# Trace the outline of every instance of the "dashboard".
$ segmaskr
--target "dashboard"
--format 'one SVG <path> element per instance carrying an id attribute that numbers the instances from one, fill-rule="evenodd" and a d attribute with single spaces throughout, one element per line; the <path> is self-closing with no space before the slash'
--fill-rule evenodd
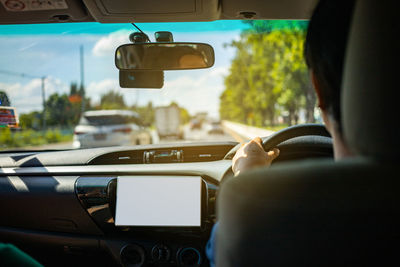
<path id="1" fill-rule="evenodd" d="M 47 266 L 80 266 L 86 265 L 109 266 L 209 266 L 204 249 L 216 218 L 215 207 L 218 189 L 222 180 L 232 175 L 231 168 L 231 160 L 224 160 L 224 155 L 238 143 L 232 142 L 221 143 L 175 144 L 153 146 L 117 147 L 110 148 L 63 151 L 33 152 L 12 152 L 0 154 L 0 210 L 2 214 L 0 225 L 0 240 L 13 243 Z M 332 157 L 332 145 L 330 139 L 311 138 L 302 138 L 281 144 L 281 161 L 317 157 Z"/>

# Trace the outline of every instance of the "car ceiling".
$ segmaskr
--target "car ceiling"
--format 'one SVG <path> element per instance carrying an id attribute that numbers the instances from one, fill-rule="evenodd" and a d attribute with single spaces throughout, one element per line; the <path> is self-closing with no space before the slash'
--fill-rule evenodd
<path id="1" fill-rule="evenodd" d="M 145 1 L 139 0 L 53 0 L 42 1 L 47 3 L 40 6 L 36 5 L 37 1 L 29 0 L 0 0 L 0 24 L 22 24 L 41 23 L 64 22 L 90 22 L 95 21 L 103 23 L 157 22 L 202 21 L 210 21 L 224 19 L 308 19 L 317 0 L 201 0 L 149 0 Z"/>

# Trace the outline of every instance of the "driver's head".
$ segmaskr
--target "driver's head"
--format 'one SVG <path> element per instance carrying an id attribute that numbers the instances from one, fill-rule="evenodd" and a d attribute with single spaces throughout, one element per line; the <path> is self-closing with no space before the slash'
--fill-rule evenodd
<path id="1" fill-rule="evenodd" d="M 207 67 L 207 65 L 200 53 L 196 54 L 186 54 L 182 55 L 179 59 L 179 66 L 183 68 L 196 68 L 203 67 L 203 68 Z"/>
<path id="2" fill-rule="evenodd" d="M 324 114 L 335 121 L 336 129 L 340 134 L 342 130 L 341 123 L 340 99 L 341 91 L 342 73 L 348 34 L 350 26 L 353 8 L 356 0 L 321 0 L 315 9 L 309 23 L 305 46 L 305 56 L 307 64 L 311 72 L 312 80 L 313 84 L 318 96 L 319 106 Z"/>

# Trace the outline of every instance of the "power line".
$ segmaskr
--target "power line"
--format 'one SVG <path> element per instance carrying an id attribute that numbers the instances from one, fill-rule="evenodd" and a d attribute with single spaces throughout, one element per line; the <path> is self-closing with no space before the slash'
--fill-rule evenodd
<path id="1" fill-rule="evenodd" d="M 139 29 L 139 32 L 143 34 L 146 38 L 148 42 L 152 42 L 151 41 L 148 36 L 148 35 L 143 32 L 135 23 L 131 23 L 138 31 Z"/>
<path id="2" fill-rule="evenodd" d="M 28 75 L 30 74 L 21 73 L 10 71 L 4 70 L 0 70 L 0 73 L 8 75 L 16 76 L 26 78 L 34 79 L 38 78 L 42 78 L 43 77 Z"/>

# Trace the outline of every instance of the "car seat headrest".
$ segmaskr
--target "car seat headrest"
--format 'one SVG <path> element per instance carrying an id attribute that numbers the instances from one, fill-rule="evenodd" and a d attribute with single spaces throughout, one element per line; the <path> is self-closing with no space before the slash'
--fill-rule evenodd
<path id="1" fill-rule="evenodd" d="M 400 148 L 400 136 L 399 117 L 400 103 L 398 98 L 400 89 L 399 59 L 400 39 L 398 35 L 400 31 L 400 21 L 397 16 L 396 1 L 386 1 L 365 0 L 356 2 L 355 10 L 349 35 L 343 76 L 342 93 L 343 128 L 345 139 L 351 150 L 358 155 L 365 156 L 380 161 L 395 160 Z"/>

